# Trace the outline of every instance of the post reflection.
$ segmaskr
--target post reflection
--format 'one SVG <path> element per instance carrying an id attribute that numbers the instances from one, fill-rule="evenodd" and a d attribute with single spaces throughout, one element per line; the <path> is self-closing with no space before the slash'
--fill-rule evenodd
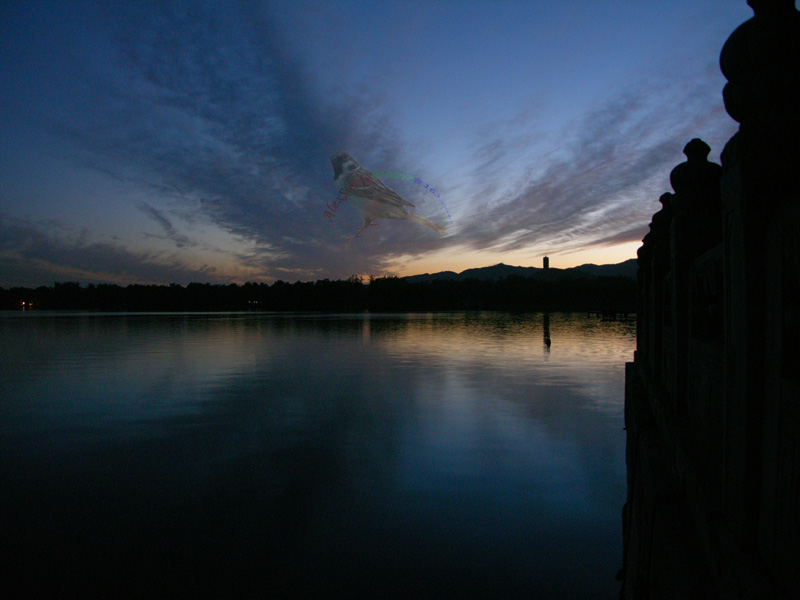
<path id="1" fill-rule="evenodd" d="M 550 314 L 546 312 L 543 315 L 543 325 L 544 347 L 545 352 L 547 355 L 550 351 L 551 344 L 550 325 Z"/>

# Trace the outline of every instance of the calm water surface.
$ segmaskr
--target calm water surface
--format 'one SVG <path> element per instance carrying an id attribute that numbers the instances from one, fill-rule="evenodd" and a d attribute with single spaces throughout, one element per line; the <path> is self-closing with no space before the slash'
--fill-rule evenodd
<path id="1" fill-rule="evenodd" d="M 548 317 L 552 347 L 546 348 L 542 314 L 460 313 L 382 315 L 168 314 L 83 314 L 7 313 L 0 315 L 0 456 L 3 544 L 14 552 L 3 579 L 22 582 L 30 598 L 45 590 L 79 589 L 84 596 L 160 596 L 277 597 L 539 598 L 614 599 L 620 589 L 614 577 L 621 564 L 621 510 L 625 497 L 623 406 L 625 360 L 632 360 L 635 326 L 561 314 Z"/>

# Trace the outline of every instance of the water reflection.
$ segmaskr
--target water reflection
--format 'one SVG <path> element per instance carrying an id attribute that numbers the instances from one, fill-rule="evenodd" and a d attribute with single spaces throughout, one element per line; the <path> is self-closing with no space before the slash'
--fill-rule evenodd
<path id="1" fill-rule="evenodd" d="M 550 317 L 549 313 L 543 313 L 542 320 L 543 318 L 543 331 L 545 352 L 546 354 L 550 352 L 551 343 L 550 324 Z"/>
<path id="2" fill-rule="evenodd" d="M 624 500 L 623 365 L 633 352 L 635 326 L 587 320 L 583 315 L 512 315 L 493 312 L 395 315 L 136 315 L 3 318 L 0 326 L 1 474 L 7 485 L 5 518 L 18 552 L 14 567 L 33 589 L 46 583 L 89 582 L 101 589 L 121 581 L 147 592 L 148 580 L 140 572 L 157 572 L 176 588 L 235 590 L 257 582 L 278 595 L 330 595 L 334 589 L 385 596 L 392 592 L 448 598 L 468 588 L 470 595 L 613 598 L 618 590 L 612 578 L 621 561 L 617 510 Z M 539 341 L 551 336 L 559 342 L 543 355 Z"/>

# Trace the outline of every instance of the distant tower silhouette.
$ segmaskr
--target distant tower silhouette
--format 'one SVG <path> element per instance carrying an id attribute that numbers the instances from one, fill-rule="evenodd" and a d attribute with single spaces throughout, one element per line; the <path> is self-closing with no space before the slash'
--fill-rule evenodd
<path id="1" fill-rule="evenodd" d="M 544 269 L 548 269 L 549 267 L 549 257 L 545 256 L 544 255 L 543 262 L 543 267 Z"/>

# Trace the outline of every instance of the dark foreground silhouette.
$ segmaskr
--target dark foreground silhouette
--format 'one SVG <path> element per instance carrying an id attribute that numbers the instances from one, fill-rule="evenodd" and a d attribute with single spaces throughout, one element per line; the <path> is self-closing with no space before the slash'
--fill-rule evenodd
<path id="1" fill-rule="evenodd" d="M 721 166 L 707 161 L 710 148 L 698 138 L 685 145 L 686 161 L 673 169 L 670 180 L 675 193 L 665 193 L 639 251 L 639 304 L 635 361 L 626 365 L 626 403 L 628 500 L 623 511 L 625 568 L 622 573 L 624 599 L 800 598 L 800 373 L 797 348 L 800 325 L 800 203 L 797 173 L 800 156 L 800 52 L 800 16 L 792 0 L 749 0 L 756 16 L 735 30 L 722 49 L 720 64 L 728 83 L 723 92 L 726 110 L 741 126 L 722 152 Z"/>

